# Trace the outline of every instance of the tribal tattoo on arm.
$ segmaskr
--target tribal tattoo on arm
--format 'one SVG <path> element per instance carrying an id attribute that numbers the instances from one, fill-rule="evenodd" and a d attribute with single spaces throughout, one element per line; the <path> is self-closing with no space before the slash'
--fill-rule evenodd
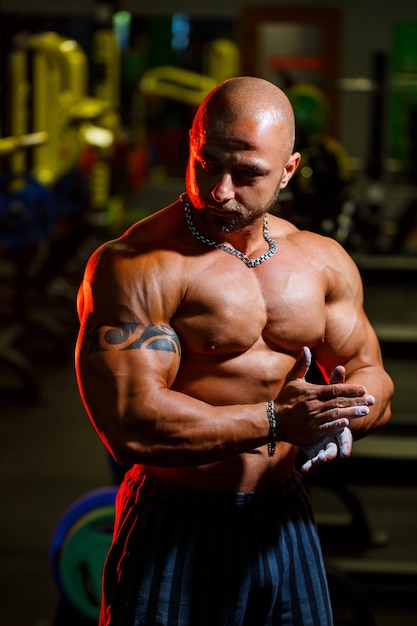
<path id="1" fill-rule="evenodd" d="M 123 322 L 115 326 L 103 325 L 86 334 L 82 347 L 82 350 L 88 353 L 107 351 L 120 351 L 138 349 L 157 350 L 171 352 L 181 355 L 181 349 L 179 339 L 172 327 L 163 324 L 157 325 L 150 324 L 144 328 L 135 322 Z"/>

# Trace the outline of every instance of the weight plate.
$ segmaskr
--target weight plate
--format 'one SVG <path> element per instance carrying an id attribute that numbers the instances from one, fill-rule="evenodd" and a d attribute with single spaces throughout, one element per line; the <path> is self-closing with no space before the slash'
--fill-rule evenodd
<path id="1" fill-rule="evenodd" d="M 118 488 L 115 486 L 101 488 L 88 493 L 75 501 L 64 513 L 58 523 L 53 534 L 50 545 L 49 556 L 52 573 L 55 583 L 63 596 L 67 598 L 68 594 L 62 576 L 62 554 L 63 548 L 67 549 L 68 543 L 73 536 L 83 527 L 88 528 L 92 527 L 98 529 L 100 525 L 104 521 L 108 524 L 112 515 L 114 519 L 114 505 Z M 97 559 L 101 562 L 101 551 Z M 104 514 L 104 520 L 100 517 Z M 104 544 L 106 539 L 102 537 Z M 64 568 L 68 565 L 64 564 Z"/>
<path id="2" fill-rule="evenodd" d="M 81 519 L 69 533 L 61 549 L 58 561 L 58 567 L 61 589 L 65 598 L 81 613 L 90 619 L 97 619 L 99 614 L 101 594 L 101 587 L 102 571 L 106 556 L 111 542 L 114 524 L 114 507 L 99 507 L 98 509 L 87 514 Z"/>

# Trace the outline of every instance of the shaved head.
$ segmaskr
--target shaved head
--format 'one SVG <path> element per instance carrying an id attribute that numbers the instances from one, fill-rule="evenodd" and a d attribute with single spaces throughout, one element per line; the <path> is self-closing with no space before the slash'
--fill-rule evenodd
<path id="1" fill-rule="evenodd" d="M 207 95 L 196 112 L 190 135 L 190 146 L 186 180 L 187 193 L 194 207 L 209 212 L 213 210 L 218 212 L 212 220 L 211 226 L 214 232 L 228 233 L 237 232 L 265 215 L 276 203 L 280 190 L 286 187 L 299 164 L 301 154 L 294 152 L 295 128 L 293 109 L 285 93 L 275 85 L 263 79 L 252 77 L 235 77 L 222 82 Z"/>
<path id="2" fill-rule="evenodd" d="M 283 91 L 275 85 L 261 78 L 246 76 L 242 76 L 229 79 L 221 83 L 208 94 L 201 104 L 195 116 L 190 135 L 192 140 L 198 143 L 202 133 L 206 133 L 213 121 L 227 125 L 236 120 L 251 120 L 260 126 L 269 126 L 273 129 L 278 129 L 281 137 L 277 147 L 288 159 L 293 150 L 295 138 L 295 126 L 293 109 L 289 100 Z"/>

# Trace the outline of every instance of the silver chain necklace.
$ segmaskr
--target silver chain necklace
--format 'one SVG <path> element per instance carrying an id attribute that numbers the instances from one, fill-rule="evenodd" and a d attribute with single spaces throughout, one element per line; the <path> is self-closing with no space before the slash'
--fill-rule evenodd
<path id="1" fill-rule="evenodd" d="M 269 250 L 254 259 L 251 259 L 243 253 L 232 246 L 211 240 L 203 236 L 196 227 L 192 218 L 191 211 L 191 204 L 186 193 L 179 195 L 183 205 L 186 219 L 189 230 L 194 237 L 205 244 L 222 250 L 238 258 L 242 261 L 249 267 L 255 267 L 261 264 L 274 255 L 277 249 L 276 242 L 269 236 L 268 221 L 266 216 L 264 216 L 263 225 L 264 223 L 263 233 L 264 239 L 269 245 Z"/>

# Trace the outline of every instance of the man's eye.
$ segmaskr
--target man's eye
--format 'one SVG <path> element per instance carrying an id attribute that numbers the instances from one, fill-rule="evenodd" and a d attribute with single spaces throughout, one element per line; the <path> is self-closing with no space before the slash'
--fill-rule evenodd
<path id="1" fill-rule="evenodd" d="M 200 165 L 203 170 L 204 171 L 211 174 L 216 173 L 218 170 L 217 166 L 214 164 L 210 162 L 205 161 L 201 161 L 200 164 Z"/>
<path id="2" fill-rule="evenodd" d="M 258 172 L 256 172 L 252 170 L 240 170 L 236 172 L 236 176 L 243 180 L 252 181 L 253 181 L 259 176 Z"/>

